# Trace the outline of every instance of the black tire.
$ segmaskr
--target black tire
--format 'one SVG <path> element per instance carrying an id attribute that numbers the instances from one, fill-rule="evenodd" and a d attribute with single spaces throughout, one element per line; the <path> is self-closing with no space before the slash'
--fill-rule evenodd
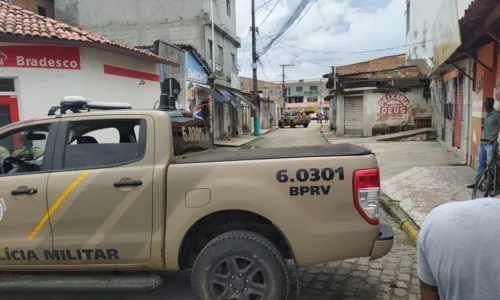
<path id="1" fill-rule="evenodd" d="M 296 124 L 292 121 L 290 121 L 290 126 L 291 128 L 295 128 L 296 126 Z"/>
<path id="2" fill-rule="evenodd" d="M 220 299 L 260 299 L 287 300 L 289 293 L 289 276 L 286 262 L 276 246 L 265 237 L 248 231 L 231 231 L 218 236 L 208 243 L 199 255 L 192 270 L 191 281 L 192 289 L 198 300 L 214 300 L 226 293 L 230 293 L 228 298 L 221 297 Z M 260 297 L 243 297 L 247 294 L 251 295 L 264 294 Z"/>
<path id="3" fill-rule="evenodd" d="M 472 199 L 488 197 L 492 189 L 490 182 L 491 181 L 486 178 L 486 174 L 488 170 L 489 169 L 485 169 L 479 176 L 474 185 L 474 186 L 472 194 Z"/>
<path id="4" fill-rule="evenodd" d="M 310 125 L 307 123 L 306 123 L 302 125 L 304 126 L 302 127 L 306 128 Z"/>
<path id="5" fill-rule="evenodd" d="M 280 121 L 278 124 L 278 125 L 280 128 L 284 128 L 285 127 L 283 122 Z"/>

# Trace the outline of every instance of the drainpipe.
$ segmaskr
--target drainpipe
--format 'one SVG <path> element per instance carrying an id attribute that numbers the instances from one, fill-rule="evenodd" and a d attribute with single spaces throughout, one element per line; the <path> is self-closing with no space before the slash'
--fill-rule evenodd
<path id="1" fill-rule="evenodd" d="M 465 148 L 462 164 L 464 165 L 468 165 L 468 159 L 471 147 L 470 140 L 469 142 L 472 129 L 470 125 L 472 116 L 471 105 L 471 99 L 472 93 L 471 84 L 471 80 L 465 77 L 464 78 L 464 85 L 465 89 L 463 91 L 464 99 L 465 101 L 464 106 L 466 114 L 464 116 L 465 124 L 464 122 L 465 130 L 464 142 Z M 471 74 L 471 70 L 472 70 L 471 66 L 472 64 L 470 58 L 467 67 L 467 74 Z"/>

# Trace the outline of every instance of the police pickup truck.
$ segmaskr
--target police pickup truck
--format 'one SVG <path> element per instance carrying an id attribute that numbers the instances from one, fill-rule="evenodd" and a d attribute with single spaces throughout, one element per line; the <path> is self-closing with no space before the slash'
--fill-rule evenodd
<path id="1" fill-rule="evenodd" d="M 290 290 L 288 260 L 297 268 L 337 260 L 359 257 L 381 258 L 390 251 L 393 241 L 392 228 L 379 222 L 379 172 L 375 156 L 369 150 L 348 144 L 274 149 L 256 149 L 215 153 L 211 151 L 212 141 L 203 120 L 182 111 L 133 110 L 126 104 L 94 103 L 72 98 L 51 109 L 49 116 L 8 125 L 0 129 L 0 240 L 3 245 L 0 254 L 0 291 L 73 290 L 150 290 L 162 284 L 162 272 L 192 269 L 192 288 L 198 299 L 287 299 Z"/>

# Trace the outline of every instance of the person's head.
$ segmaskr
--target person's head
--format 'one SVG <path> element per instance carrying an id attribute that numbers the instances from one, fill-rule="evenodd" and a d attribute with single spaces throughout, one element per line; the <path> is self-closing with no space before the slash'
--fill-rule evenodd
<path id="1" fill-rule="evenodd" d="M 491 112 L 494 108 L 494 106 L 495 100 L 493 98 L 489 97 L 485 99 L 484 99 L 483 103 L 483 107 L 487 112 Z"/>
<path id="2" fill-rule="evenodd" d="M 20 141 L 23 146 L 23 147 L 28 148 L 32 148 L 33 146 L 33 141 L 29 140 L 28 138 L 28 134 L 22 134 L 20 137 Z"/>

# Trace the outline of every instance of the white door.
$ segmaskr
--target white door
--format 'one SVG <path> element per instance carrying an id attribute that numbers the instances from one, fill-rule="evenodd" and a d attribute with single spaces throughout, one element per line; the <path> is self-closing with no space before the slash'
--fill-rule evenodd
<path id="1" fill-rule="evenodd" d="M 363 135 L 363 97 L 345 97 L 344 122 L 344 134 L 356 134 Z"/>

